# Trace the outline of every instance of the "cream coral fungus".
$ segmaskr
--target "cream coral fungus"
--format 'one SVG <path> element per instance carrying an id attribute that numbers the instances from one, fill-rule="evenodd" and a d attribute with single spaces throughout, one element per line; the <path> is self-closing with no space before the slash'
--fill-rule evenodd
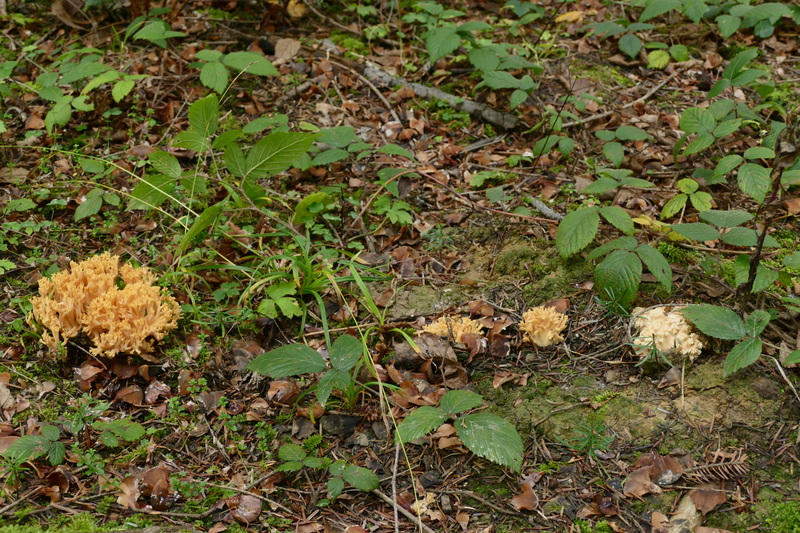
<path id="1" fill-rule="evenodd" d="M 523 342 L 532 343 L 540 347 L 546 347 L 565 340 L 561 333 L 566 327 L 568 319 L 566 315 L 551 307 L 538 306 L 527 311 L 523 315 L 523 320 L 519 325 L 520 330 L 523 334 Z"/>
<path id="2" fill-rule="evenodd" d="M 451 337 L 457 342 L 463 342 L 463 335 L 467 333 L 482 334 L 483 327 L 479 322 L 463 317 L 454 317 L 442 316 L 430 324 L 424 327 L 422 331 L 445 337 Z"/>
<path id="3" fill-rule="evenodd" d="M 166 333 L 177 326 L 180 310 L 176 301 L 153 284 L 156 278 L 146 267 L 136 268 L 126 264 L 120 268 L 118 256 L 106 253 L 79 263 L 71 262 L 69 269 L 39 281 L 39 296 L 32 299 L 33 312 L 29 320 L 37 322 L 45 329 L 42 336 L 42 342 L 55 351 L 62 344 L 83 332 L 95 345 L 91 353 L 111 357 L 119 353 L 143 354 L 152 351 L 154 342 L 162 339 Z M 123 288 L 116 286 L 119 280 Z"/>
<path id="4" fill-rule="evenodd" d="M 639 331 L 633 342 L 635 350 L 642 358 L 649 355 L 652 349 L 656 348 L 667 358 L 678 356 L 686 358 L 692 361 L 699 355 L 704 347 L 703 336 L 695 332 L 682 314 L 678 312 L 682 307 L 667 308 L 662 306 L 644 310 L 640 308 L 634 309 L 634 318 L 633 326 Z"/>

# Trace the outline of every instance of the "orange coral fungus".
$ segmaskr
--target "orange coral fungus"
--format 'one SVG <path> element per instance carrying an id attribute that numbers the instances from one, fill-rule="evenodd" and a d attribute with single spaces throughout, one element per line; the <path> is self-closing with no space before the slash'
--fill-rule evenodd
<path id="1" fill-rule="evenodd" d="M 146 267 L 136 268 L 126 264 L 119 268 L 119 257 L 106 253 L 79 263 L 71 262 L 69 270 L 39 280 L 39 297 L 32 298 L 33 312 L 31 317 L 46 329 L 42 336 L 42 342 L 52 349 L 83 332 L 95 345 L 91 353 L 111 357 L 119 353 L 143 354 L 152 351 L 154 342 L 162 339 L 166 333 L 177 326 L 180 310 L 176 301 L 153 284 L 156 277 Z M 124 286 L 121 290 L 117 286 L 118 276 Z"/>

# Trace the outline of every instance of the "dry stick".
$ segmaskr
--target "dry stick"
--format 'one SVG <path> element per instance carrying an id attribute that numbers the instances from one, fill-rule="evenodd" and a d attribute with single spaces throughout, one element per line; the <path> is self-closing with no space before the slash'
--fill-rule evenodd
<path id="1" fill-rule="evenodd" d="M 399 468 L 400 445 L 398 441 L 395 446 L 395 455 L 392 472 L 392 485 L 391 483 L 393 501 L 397 503 L 397 475 Z M 399 505 L 393 505 L 393 509 L 395 524 L 395 532 L 399 533 L 399 520 L 398 511 Z"/>
<path id="2" fill-rule="evenodd" d="M 411 88 L 419 98 L 435 98 L 447 102 L 454 110 L 467 112 L 472 116 L 490 124 L 501 130 L 507 131 L 516 129 L 522 126 L 523 122 L 515 116 L 500 112 L 485 105 L 469 100 L 454 96 L 439 89 L 426 86 L 419 83 L 409 82 L 401 78 L 386 73 L 375 64 L 367 61 L 362 74 L 366 77 L 387 86 L 403 86 Z"/>
<path id="3" fill-rule="evenodd" d="M 800 395 L 797 390 L 787 376 L 783 368 L 783 367 L 778 359 L 774 357 L 770 357 L 775 363 L 781 375 L 786 383 L 791 389 L 795 396 L 799 403 L 800 401 Z"/>
<path id="4" fill-rule="evenodd" d="M 525 514 L 517 511 L 506 509 L 493 503 L 482 496 L 481 495 L 469 490 L 455 489 L 439 490 L 439 492 L 446 494 L 452 494 L 465 496 L 478 501 L 490 508 L 500 513 L 512 516 L 525 517 L 529 516 Z"/>
<path id="5" fill-rule="evenodd" d="M 379 490 L 376 489 L 371 491 L 375 495 L 389 505 L 392 505 L 395 509 L 399 511 L 410 520 L 421 530 L 426 533 L 434 533 L 436 532 L 427 526 L 416 516 L 410 512 Z"/>
<path id="6" fill-rule="evenodd" d="M 620 110 L 632 107 L 638 103 L 647 101 L 650 98 L 664 86 L 683 71 L 678 69 L 654 87 L 643 96 L 622 106 L 621 108 L 608 111 L 601 113 L 582 119 L 563 124 L 562 128 L 566 128 L 585 124 L 611 115 Z"/>

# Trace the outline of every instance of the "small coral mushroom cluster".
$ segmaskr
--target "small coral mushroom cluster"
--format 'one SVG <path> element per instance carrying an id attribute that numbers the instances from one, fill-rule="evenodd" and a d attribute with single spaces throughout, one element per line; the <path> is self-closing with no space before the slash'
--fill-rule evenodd
<path id="1" fill-rule="evenodd" d="M 69 269 L 39 280 L 39 297 L 32 298 L 33 311 L 29 319 L 32 324 L 38 323 L 47 330 L 42 335 L 42 342 L 55 351 L 61 344 L 83 333 L 95 344 L 91 351 L 94 355 L 112 357 L 119 353 L 136 354 L 151 353 L 155 343 L 176 327 L 181 312 L 177 302 L 155 285 L 156 277 L 145 267 L 135 268 L 127 264 L 120 266 L 118 257 L 107 252 L 78 263 L 71 262 Z"/>
<path id="2" fill-rule="evenodd" d="M 548 347 L 565 339 L 561 334 L 565 328 L 568 320 L 567 316 L 552 307 L 538 306 L 523 313 L 523 320 L 519 324 L 519 328 L 523 335 L 522 342 L 533 344 L 539 347 Z M 432 323 L 424 327 L 423 331 L 446 337 L 451 337 L 457 342 L 463 342 L 464 334 L 476 334 L 481 335 L 484 327 L 480 322 L 462 317 L 457 318 L 451 317 L 441 317 Z"/>
<path id="3" fill-rule="evenodd" d="M 642 358 L 648 356 L 653 349 L 658 350 L 663 356 L 668 358 L 677 356 L 692 362 L 700 355 L 704 347 L 704 337 L 696 332 L 679 311 L 684 307 L 680 306 L 670 308 L 663 306 L 658 306 L 649 309 L 635 308 L 633 312 L 634 317 L 633 324 L 639 331 L 638 336 L 634 338 L 633 346 L 636 352 Z"/>

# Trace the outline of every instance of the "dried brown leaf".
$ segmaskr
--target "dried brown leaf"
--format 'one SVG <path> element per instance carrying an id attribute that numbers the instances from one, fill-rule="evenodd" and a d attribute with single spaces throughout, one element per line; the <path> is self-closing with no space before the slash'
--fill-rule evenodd
<path id="1" fill-rule="evenodd" d="M 716 490 L 704 489 L 693 489 L 689 494 L 696 508 L 705 515 L 727 501 L 727 498 L 724 492 Z"/>
<path id="2" fill-rule="evenodd" d="M 623 494 L 626 496 L 632 496 L 637 498 L 641 498 L 645 495 L 650 493 L 661 494 L 661 489 L 651 481 L 651 472 L 652 466 L 646 466 L 636 470 L 628 476 L 623 488 Z"/>
<path id="3" fill-rule="evenodd" d="M 263 503 L 261 499 L 249 494 L 239 494 L 227 499 L 226 502 L 230 510 L 231 516 L 240 522 L 249 524 L 257 519 L 261 512 Z"/>
<path id="4" fill-rule="evenodd" d="M 531 511 L 537 508 L 539 503 L 539 498 L 528 483 L 522 483 L 520 486 L 520 492 L 510 499 L 510 504 L 518 511 L 526 510 Z"/>

